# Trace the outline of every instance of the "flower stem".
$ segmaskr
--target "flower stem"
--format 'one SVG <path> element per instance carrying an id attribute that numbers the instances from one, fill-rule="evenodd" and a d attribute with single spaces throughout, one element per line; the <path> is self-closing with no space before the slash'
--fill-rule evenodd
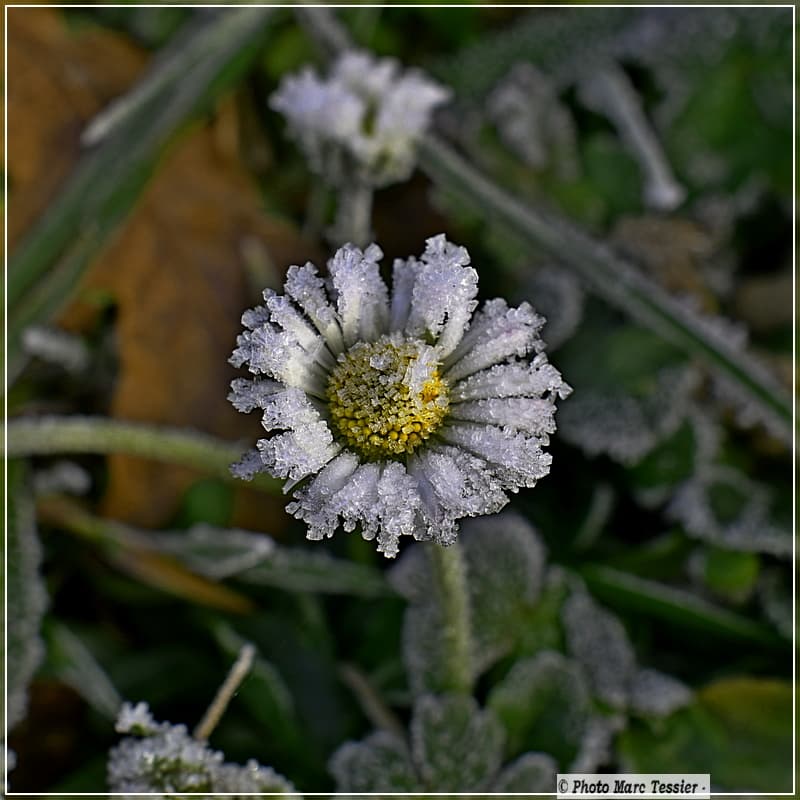
<path id="1" fill-rule="evenodd" d="M 371 218 L 373 189 L 366 181 L 355 180 L 339 189 L 338 198 L 338 205 L 335 222 L 330 232 L 331 243 L 337 247 L 348 242 L 362 248 L 368 244 L 372 238 Z"/>
<path id="2" fill-rule="evenodd" d="M 252 644 L 247 643 L 242 648 L 237 659 L 202 719 L 193 732 L 193 736 L 196 740 L 203 741 L 207 740 L 216 727 L 234 695 L 247 675 L 252 666 L 256 651 Z"/>
<path id="3" fill-rule="evenodd" d="M 240 458 L 243 448 L 235 442 L 226 441 L 195 431 L 122 421 L 99 417 L 68 416 L 64 417 L 52 417 L 18 418 L 7 423 L 6 430 L 7 453 L 9 457 L 71 453 L 123 453 L 194 468 L 211 474 L 222 479 L 234 481 L 228 466 Z M 280 491 L 280 482 L 259 473 L 250 485 L 257 489 L 276 494 Z"/>
<path id="4" fill-rule="evenodd" d="M 434 543 L 427 547 L 441 606 L 444 624 L 442 632 L 445 654 L 445 668 L 447 672 L 447 689 L 457 692 L 471 693 L 473 680 L 472 651 L 469 594 L 468 596 L 466 567 L 460 545 L 456 542 L 446 547 Z"/>

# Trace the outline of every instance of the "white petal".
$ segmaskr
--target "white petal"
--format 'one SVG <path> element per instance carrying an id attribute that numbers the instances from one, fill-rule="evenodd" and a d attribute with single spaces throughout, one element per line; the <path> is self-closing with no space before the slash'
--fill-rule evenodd
<path id="1" fill-rule="evenodd" d="M 340 451 L 340 447 L 335 443 L 329 429 L 324 421 L 320 420 L 314 423 L 265 439 L 259 440 L 258 445 L 265 467 L 275 476 L 297 481 L 320 470 Z"/>
<path id="2" fill-rule="evenodd" d="M 378 488 L 379 503 L 376 512 L 379 518 L 378 551 L 390 558 L 396 557 L 400 537 L 404 535 L 412 536 L 416 527 L 415 520 L 420 504 L 418 482 L 408 474 L 404 466 L 398 462 L 389 462 L 383 467 Z"/>
<path id="3" fill-rule="evenodd" d="M 455 518 L 485 514 L 495 513 L 505 506 L 508 501 L 500 483 L 484 461 L 458 448 L 438 446 L 434 446 L 418 454 L 419 462 L 442 505 Z"/>
<path id="4" fill-rule="evenodd" d="M 496 365 L 487 370 L 475 373 L 453 385 L 450 390 L 450 402 L 521 396 L 538 397 L 556 392 L 560 398 L 565 398 L 572 390 L 563 380 L 558 370 L 552 365 L 548 363 L 545 354 L 539 353 L 531 363 L 523 362 Z"/>
<path id="5" fill-rule="evenodd" d="M 411 309 L 414 285 L 421 266 L 417 260 L 412 257 L 407 260 L 395 259 L 393 266 L 392 291 L 390 325 L 390 332 L 405 330 Z"/>
<path id="6" fill-rule="evenodd" d="M 445 378 L 453 382 L 515 356 L 522 357 L 533 349 L 541 350 L 544 345 L 538 334 L 544 323 L 544 319 L 536 314 L 528 303 L 523 303 L 517 308 L 508 308 L 504 300 L 494 300 L 486 303 L 473 322 L 458 348 L 445 363 Z"/>
<path id="7" fill-rule="evenodd" d="M 450 354 L 460 342 L 477 302 L 477 272 L 469 266 L 469 256 L 467 251 L 448 242 L 443 234 L 427 240 L 426 247 L 413 289 L 411 313 L 406 328 L 410 335 L 420 337 L 432 336 L 437 339 L 436 345 L 442 359 Z"/>
<path id="8" fill-rule="evenodd" d="M 417 458 L 413 458 L 409 460 L 408 470 L 417 482 L 420 501 L 417 524 L 414 534 L 415 538 L 420 541 L 432 540 L 443 546 L 449 545 L 456 541 L 458 530 L 457 517 L 445 507 L 436 492 L 431 479 L 423 463 Z"/>
<path id="9" fill-rule="evenodd" d="M 468 423 L 451 423 L 443 425 L 438 433 L 441 439 L 463 448 L 487 462 L 506 487 L 514 490 L 520 486 L 532 487 L 541 478 L 549 473 L 552 456 L 541 449 L 542 439 L 516 432 L 491 426 Z"/>
<path id="10" fill-rule="evenodd" d="M 308 316 L 325 339 L 333 354 L 337 355 L 345 348 L 336 312 L 328 299 L 323 280 L 317 273 L 315 266 L 309 262 L 302 267 L 291 266 L 287 273 L 285 284 L 285 291 Z"/>
<path id="11" fill-rule="evenodd" d="M 281 327 L 287 334 L 293 338 L 309 357 L 329 369 L 336 363 L 325 345 L 325 341 L 319 334 L 303 317 L 287 297 L 277 295 L 271 290 L 264 290 L 264 298 L 271 315 L 271 321 Z"/>
<path id="12" fill-rule="evenodd" d="M 338 250 L 328 265 L 337 294 L 337 307 L 341 323 L 344 340 L 348 348 L 358 341 L 372 342 L 386 331 L 388 322 L 388 291 L 380 275 L 378 262 L 383 254 L 379 247 L 371 245 L 363 252 L 355 246 L 348 244 Z"/>
<path id="13" fill-rule="evenodd" d="M 491 398 L 486 400 L 470 401 L 453 404 L 450 409 L 450 417 L 456 419 L 511 428 L 538 436 L 555 432 L 555 405 L 547 398 Z"/>

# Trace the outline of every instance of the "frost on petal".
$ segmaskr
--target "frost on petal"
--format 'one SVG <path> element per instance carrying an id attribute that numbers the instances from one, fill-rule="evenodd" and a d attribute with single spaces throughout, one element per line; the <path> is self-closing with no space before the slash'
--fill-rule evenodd
<path id="1" fill-rule="evenodd" d="M 411 310 L 414 286 L 422 264 L 412 257 L 406 260 L 396 259 L 393 264 L 392 289 L 389 330 L 392 332 L 400 331 L 406 328 Z"/>
<path id="2" fill-rule="evenodd" d="M 469 266 L 470 260 L 466 249 L 452 244 L 442 234 L 428 239 L 412 292 L 412 305 L 406 328 L 409 335 L 425 338 L 430 337 L 436 340 L 437 351 L 442 359 L 449 355 L 461 341 L 477 303 L 477 272 Z"/>
<path id="3" fill-rule="evenodd" d="M 264 295 L 267 307 L 270 312 L 272 322 L 284 330 L 302 349 L 310 359 L 328 368 L 334 365 L 333 358 L 325 345 L 325 341 L 320 335 L 304 318 L 288 297 L 275 295 L 271 290 L 265 290 Z"/>
<path id="4" fill-rule="evenodd" d="M 379 271 L 379 262 L 383 254 L 377 245 L 371 245 L 363 251 L 349 243 L 338 250 L 328 264 L 337 297 L 337 307 L 345 343 L 349 347 L 357 341 L 373 341 L 386 332 L 388 323 L 388 291 Z"/>
<path id="5" fill-rule="evenodd" d="M 337 315 L 328 298 L 323 279 L 317 273 L 316 267 L 308 261 L 303 267 L 291 266 L 287 272 L 285 287 L 286 292 L 306 314 L 326 341 L 333 355 L 337 355 L 345 348 Z"/>
<path id="6" fill-rule="evenodd" d="M 397 555 L 400 537 L 414 534 L 418 504 L 417 482 L 407 474 L 402 464 L 395 462 L 380 465 L 369 463 L 359 465 L 357 457 L 346 451 L 334 460 L 307 486 L 297 492 L 294 501 L 286 509 L 309 525 L 308 538 L 315 539 L 332 536 L 341 521 L 344 531 L 350 532 L 360 525 L 363 538 L 369 540 L 377 538 L 378 551 L 389 557 Z"/>
<path id="7" fill-rule="evenodd" d="M 571 391 L 570 387 L 564 382 L 560 373 L 552 364 L 548 363 L 544 353 L 538 353 L 531 363 L 521 362 L 495 365 L 488 369 L 473 374 L 452 386 L 450 394 L 451 402 L 511 397 L 538 397 L 546 395 L 563 398 L 569 395 Z"/>
<path id="8" fill-rule="evenodd" d="M 231 392 L 227 398 L 237 410 L 243 413 L 248 413 L 257 408 L 264 408 L 268 398 L 283 388 L 279 383 L 269 379 L 255 379 L 237 378 L 231 382 Z"/>
<path id="9" fill-rule="evenodd" d="M 319 421 L 288 432 L 258 441 L 258 447 L 264 465 L 273 476 L 297 481 L 320 470 L 326 464 L 339 452 L 340 448 L 334 441 L 326 422 Z"/>
<path id="10" fill-rule="evenodd" d="M 540 351 L 545 347 L 538 334 L 544 324 L 544 318 L 536 314 L 528 303 L 523 303 L 517 308 L 509 308 L 503 299 L 495 299 L 486 303 L 476 316 L 460 344 L 445 362 L 445 378 L 453 383 L 463 378 L 514 357 L 523 357 L 533 350 Z"/>
<path id="11" fill-rule="evenodd" d="M 555 406 L 550 400 L 539 398 L 492 398 L 478 401 L 468 401 L 452 405 L 450 413 L 453 418 L 466 421 L 511 428 L 535 436 L 542 436 L 555 432 Z"/>
<path id="12" fill-rule="evenodd" d="M 520 486 L 533 487 L 537 481 L 549 473 L 552 456 L 541 449 L 541 445 L 547 441 L 510 430 L 487 425 L 480 425 L 473 423 L 447 423 L 440 429 L 440 436 L 448 443 L 459 446 L 487 462 L 497 476 L 507 488 L 515 489 Z"/>
<path id="13" fill-rule="evenodd" d="M 500 483 L 483 460 L 456 448 L 441 446 L 435 446 L 421 452 L 417 458 L 418 464 L 444 509 L 455 518 L 494 513 L 500 510 L 508 501 Z"/>
<path id="14" fill-rule="evenodd" d="M 265 466 L 259 449 L 256 448 L 246 451 L 238 461 L 232 464 L 230 468 L 231 474 L 235 477 L 248 481 L 252 480 L 255 475 L 264 470 Z"/>
<path id="15" fill-rule="evenodd" d="M 634 651 L 623 625 L 614 615 L 599 606 L 583 588 L 571 593 L 562 609 L 562 617 L 569 651 L 586 670 L 595 696 L 615 709 L 624 709 L 627 705 L 631 685 L 636 669 L 636 660 Z"/>

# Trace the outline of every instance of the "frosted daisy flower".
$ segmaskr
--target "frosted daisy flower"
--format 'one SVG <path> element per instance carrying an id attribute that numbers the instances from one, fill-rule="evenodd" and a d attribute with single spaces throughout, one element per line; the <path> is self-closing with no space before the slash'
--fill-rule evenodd
<path id="1" fill-rule="evenodd" d="M 427 129 L 433 109 L 449 97 L 449 91 L 415 70 L 401 71 L 399 63 L 392 59 L 377 59 L 362 52 L 348 52 L 338 58 L 327 78 L 322 78 L 312 69 L 307 67 L 297 74 L 285 77 L 270 99 L 270 106 L 284 115 L 315 170 L 336 184 L 351 179 L 354 171 L 366 182 L 377 186 L 405 179 L 413 170 L 416 144 Z"/>
<path id="2" fill-rule="evenodd" d="M 230 400 L 242 413 L 261 408 L 268 436 L 231 469 L 246 480 L 260 470 L 288 480 L 284 490 L 295 492 L 286 510 L 307 524 L 309 540 L 331 537 L 340 524 L 349 532 L 359 527 L 365 540 L 377 539 L 378 552 L 395 557 L 401 535 L 448 545 L 456 539 L 458 518 L 498 512 L 519 487 L 531 487 L 549 472 L 551 456 L 543 451 L 555 429 L 555 401 L 572 391 L 546 357 L 540 331 L 545 321 L 526 303 L 511 309 L 501 298 L 488 301 L 475 314 L 478 276 L 465 250 L 440 235 L 429 239 L 421 259 L 394 260 L 392 294 L 379 274 L 380 247 L 372 244 L 363 251 L 350 244 L 340 248 L 328 263 L 330 277 L 326 282 L 311 263 L 288 268 L 284 296 L 265 290 L 265 305 L 245 312 L 231 364 L 246 365 L 256 378 L 234 380 Z"/>

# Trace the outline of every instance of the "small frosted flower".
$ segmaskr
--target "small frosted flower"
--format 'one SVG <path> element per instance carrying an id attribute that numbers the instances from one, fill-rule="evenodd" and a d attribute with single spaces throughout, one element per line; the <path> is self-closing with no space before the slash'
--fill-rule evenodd
<path id="1" fill-rule="evenodd" d="M 310 68 L 284 78 L 279 88 L 270 99 L 270 106 L 284 115 L 315 170 L 335 183 L 343 183 L 355 171 L 362 180 L 377 186 L 405 179 L 413 171 L 415 147 L 427 128 L 434 108 L 448 98 L 450 92 L 415 70 L 403 71 L 394 59 L 376 59 L 366 53 L 350 52 L 339 57 L 327 78 L 321 78 Z"/>
<path id="2" fill-rule="evenodd" d="M 287 510 L 308 525 L 308 539 L 331 537 L 340 524 L 349 532 L 359 527 L 365 540 L 377 539 L 378 550 L 393 558 L 403 535 L 447 545 L 454 541 L 459 518 L 495 513 L 509 501 L 506 492 L 532 486 L 549 472 L 551 456 L 543 451 L 555 429 L 555 400 L 571 391 L 547 360 L 539 333 L 545 321 L 526 303 L 512 309 L 501 299 L 490 300 L 475 314 L 478 276 L 465 249 L 452 244 L 442 235 L 429 239 L 421 259 L 394 260 L 392 294 L 379 274 L 380 247 L 343 246 L 328 263 L 330 279 L 325 282 L 312 264 L 288 269 L 284 297 L 265 290 L 265 305 L 246 312 L 231 363 L 249 368 L 256 378 L 234 380 L 230 399 L 239 411 L 263 410 L 263 427 L 271 434 L 233 468 L 234 474 L 249 479 L 259 470 L 288 480 L 285 491 L 296 490 Z"/>

